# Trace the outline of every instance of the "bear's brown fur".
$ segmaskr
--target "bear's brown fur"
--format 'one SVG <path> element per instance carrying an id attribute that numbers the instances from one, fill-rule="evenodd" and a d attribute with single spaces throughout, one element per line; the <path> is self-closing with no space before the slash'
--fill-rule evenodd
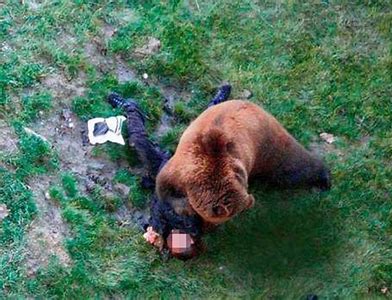
<path id="1" fill-rule="evenodd" d="M 277 183 L 284 186 L 308 185 L 328 189 L 330 184 L 329 173 L 322 161 L 314 157 L 295 140 L 279 123 L 275 118 L 253 103 L 239 100 L 231 100 L 209 108 L 190 124 L 183 134 L 174 155 L 162 169 L 158 175 L 156 189 L 159 198 L 164 201 L 169 201 L 179 214 L 192 214 L 197 213 L 206 222 L 216 224 L 224 222 L 245 209 L 252 207 L 255 198 L 247 192 L 249 178 L 259 176 L 265 180 Z"/>

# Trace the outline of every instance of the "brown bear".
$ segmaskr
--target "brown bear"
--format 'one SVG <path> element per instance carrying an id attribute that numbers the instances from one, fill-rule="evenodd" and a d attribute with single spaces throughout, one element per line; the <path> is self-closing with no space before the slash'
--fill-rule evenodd
<path id="1" fill-rule="evenodd" d="M 248 101 L 232 100 L 210 107 L 195 119 L 184 132 L 180 140 L 175 153 L 158 174 L 156 182 L 156 191 L 160 200 L 169 202 L 174 208 L 177 213 L 190 215 L 197 214 L 207 223 L 218 224 L 225 222 L 240 212 L 251 207 L 254 202 L 254 197 L 248 193 L 248 180 L 253 177 L 260 177 L 262 181 L 266 181 L 278 184 L 285 187 L 308 186 L 314 186 L 324 190 L 330 188 L 330 178 L 329 171 L 321 160 L 313 156 L 290 135 L 275 118 L 258 106 Z"/>

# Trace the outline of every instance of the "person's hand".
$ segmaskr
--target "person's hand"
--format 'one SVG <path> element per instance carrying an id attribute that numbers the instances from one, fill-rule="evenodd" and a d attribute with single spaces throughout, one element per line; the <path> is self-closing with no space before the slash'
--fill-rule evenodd
<path id="1" fill-rule="evenodd" d="M 197 246 L 195 241 L 190 234 L 182 232 L 176 229 L 172 230 L 167 239 L 166 243 L 162 236 L 153 230 L 152 226 L 149 226 L 143 236 L 147 242 L 156 247 L 159 251 L 163 251 L 166 244 L 171 256 L 184 260 L 192 258 L 196 256 L 200 251 Z"/>
<path id="2" fill-rule="evenodd" d="M 164 245 L 164 240 L 162 236 L 153 230 L 152 226 L 150 226 L 146 229 L 148 230 L 143 234 L 143 236 L 147 242 L 148 242 L 159 249 L 160 250 L 162 250 Z"/>

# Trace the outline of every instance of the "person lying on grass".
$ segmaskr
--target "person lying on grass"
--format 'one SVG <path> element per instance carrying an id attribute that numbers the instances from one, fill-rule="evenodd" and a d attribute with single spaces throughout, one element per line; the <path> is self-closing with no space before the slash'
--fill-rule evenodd
<path id="1" fill-rule="evenodd" d="M 118 98 L 112 96 L 109 100 L 110 104 L 122 105 L 127 112 L 128 126 L 130 138 L 140 158 L 154 179 L 156 195 L 151 202 L 151 227 L 148 227 L 145 237 L 149 242 L 159 247 L 169 247 L 172 255 L 182 258 L 194 255 L 200 247 L 199 240 L 192 237 L 199 237 L 203 229 L 224 223 L 243 211 L 252 207 L 255 199 L 248 191 L 248 178 L 258 178 L 263 182 L 270 182 L 285 187 L 315 187 L 325 190 L 330 189 L 330 172 L 321 160 L 314 157 L 293 138 L 279 123 L 275 118 L 253 103 L 239 100 L 226 101 L 231 87 L 223 86 L 207 109 L 184 131 L 174 155 L 170 158 L 147 138 L 144 128 L 144 121 L 140 112 L 133 102 L 113 101 Z"/>
<path id="2" fill-rule="evenodd" d="M 148 222 L 142 225 L 145 231 L 144 238 L 161 251 L 168 249 L 171 255 L 181 259 L 185 259 L 193 257 L 202 251 L 203 247 L 201 240 L 201 236 L 203 231 L 201 218 L 196 215 L 190 216 L 186 216 L 176 213 L 170 203 L 166 201 L 160 201 L 155 193 L 150 200 L 150 217 Z M 154 192 L 156 176 L 170 158 L 170 154 L 164 151 L 155 143 L 149 138 L 145 128 L 145 118 L 143 114 L 135 101 L 131 99 L 125 99 L 116 93 L 111 93 L 108 97 L 108 102 L 114 107 L 120 107 L 125 111 L 128 133 L 128 144 L 135 149 L 138 157 L 146 171 L 146 175 L 142 179 L 142 186 Z M 208 107 L 218 104 L 224 101 L 228 100 L 231 90 L 231 85 L 225 84 L 220 87 L 216 95 L 209 103 Z"/>

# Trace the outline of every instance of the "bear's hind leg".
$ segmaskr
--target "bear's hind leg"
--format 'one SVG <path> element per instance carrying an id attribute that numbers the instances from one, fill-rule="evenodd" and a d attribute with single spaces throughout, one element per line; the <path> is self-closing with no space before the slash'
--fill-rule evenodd
<path id="1" fill-rule="evenodd" d="M 292 152 L 288 151 L 285 158 L 273 173 L 271 178 L 273 182 L 285 187 L 293 188 L 298 187 L 315 187 L 321 189 L 322 191 L 329 190 L 331 186 L 330 170 L 329 170 L 321 159 L 314 157 L 305 149 L 299 145 L 302 148 Z"/>

